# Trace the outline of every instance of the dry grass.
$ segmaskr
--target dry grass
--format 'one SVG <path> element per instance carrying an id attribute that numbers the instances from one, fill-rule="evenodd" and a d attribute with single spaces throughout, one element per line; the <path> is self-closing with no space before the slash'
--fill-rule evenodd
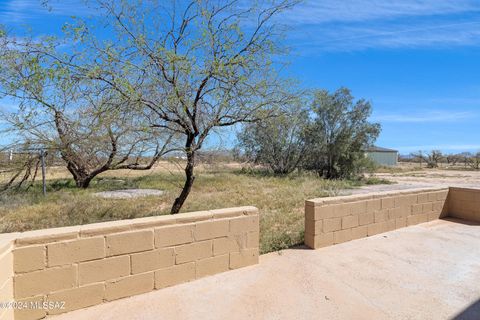
<path id="1" fill-rule="evenodd" d="M 11 194 L 0 196 L 0 232 L 11 232 L 115 220 L 167 214 L 174 199 L 179 192 L 183 177 L 174 167 L 166 169 L 159 167 L 149 172 L 110 172 L 95 180 L 89 190 L 79 190 L 74 188 L 71 180 L 59 170 L 49 170 L 52 175 L 48 181 L 48 194 L 45 198 L 41 195 L 39 183 L 27 192 Z M 348 188 L 358 184 L 358 182 L 342 181 L 328 181 L 306 174 L 283 177 L 276 177 L 263 174 L 246 174 L 239 171 L 235 165 L 225 165 L 214 168 L 210 167 L 199 168 L 194 187 L 182 210 L 184 212 L 237 206 L 252 205 L 259 208 L 261 215 L 261 253 L 279 250 L 303 242 L 303 208 L 305 199 L 335 194 L 341 189 Z M 124 200 L 104 199 L 94 197 L 92 193 L 105 190 L 125 189 L 126 188 L 148 188 L 166 190 L 166 195 L 159 197 L 150 197 Z"/>

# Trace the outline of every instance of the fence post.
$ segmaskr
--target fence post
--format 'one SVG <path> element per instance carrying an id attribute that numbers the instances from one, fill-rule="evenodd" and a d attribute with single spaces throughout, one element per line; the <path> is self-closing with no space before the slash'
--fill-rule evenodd
<path id="1" fill-rule="evenodd" d="M 40 153 L 41 157 L 42 175 L 42 179 L 43 195 L 46 196 L 46 176 L 45 159 L 45 153 L 43 149 L 41 149 Z"/>

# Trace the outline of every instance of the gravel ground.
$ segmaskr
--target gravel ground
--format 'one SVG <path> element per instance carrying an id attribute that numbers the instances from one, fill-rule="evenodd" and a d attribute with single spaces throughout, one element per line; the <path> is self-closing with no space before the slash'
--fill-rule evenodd
<path id="1" fill-rule="evenodd" d="M 387 185 L 375 185 L 365 186 L 352 190 L 345 190 L 341 192 L 342 195 L 357 194 L 362 194 L 372 192 L 376 192 L 400 190 L 404 190 L 417 188 L 442 187 L 463 187 L 480 189 L 480 172 L 476 171 L 444 170 L 424 170 L 422 171 L 417 171 L 397 173 L 379 173 L 375 174 L 376 177 L 389 180 L 395 182 L 395 184 Z"/>
<path id="2" fill-rule="evenodd" d="M 151 196 L 159 196 L 164 195 L 165 191 L 153 189 L 124 189 L 126 190 L 107 191 L 95 193 L 94 192 L 94 196 L 105 198 L 116 199 L 127 199 L 144 197 Z"/>

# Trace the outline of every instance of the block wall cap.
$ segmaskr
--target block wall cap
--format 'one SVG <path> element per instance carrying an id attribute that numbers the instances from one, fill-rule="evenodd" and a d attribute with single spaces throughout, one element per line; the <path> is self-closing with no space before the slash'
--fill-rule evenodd
<path id="1" fill-rule="evenodd" d="M 321 198 L 317 198 L 306 200 L 306 206 L 320 206 L 325 205 L 347 203 L 365 200 L 369 200 L 378 199 L 390 196 L 404 195 L 408 195 L 427 192 L 447 191 L 450 189 L 447 187 L 438 187 L 434 188 L 419 188 L 399 190 L 393 191 L 375 192 L 364 194 L 351 195 Z"/>
<path id="2" fill-rule="evenodd" d="M 104 222 L 66 227 L 45 229 L 3 234 L 0 235 L 0 253 L 4 248 L 8 249 L 13 241 L 15 246 L 19 247 L 40 244 L 52 243 L 60 241 L 77 239 L 101 235 L 146 229 L 152 229 L 156 227 L 177 224 L 191 223 L 208 220 L 220 219 L 250 215 L 258 215 L 258 208 L 251 206 L 245 206 L 241 207 L 236 207 L 211 210 L 182 213 L 171 215 L 165 215 L 122 220 Z"/>

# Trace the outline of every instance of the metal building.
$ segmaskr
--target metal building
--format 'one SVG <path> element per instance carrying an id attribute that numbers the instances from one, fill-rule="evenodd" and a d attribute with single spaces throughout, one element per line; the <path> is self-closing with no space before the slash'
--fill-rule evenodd
<path id="1" fill-rule="evenodd" d="M 384 148 L 376 146 L 372 146 L 364 149 L 365 153 L 365 155 L 371 159 L 377 164 L 383 166 L 396 166 L 398 163 L 398 151 L 396 150 Z"/>

